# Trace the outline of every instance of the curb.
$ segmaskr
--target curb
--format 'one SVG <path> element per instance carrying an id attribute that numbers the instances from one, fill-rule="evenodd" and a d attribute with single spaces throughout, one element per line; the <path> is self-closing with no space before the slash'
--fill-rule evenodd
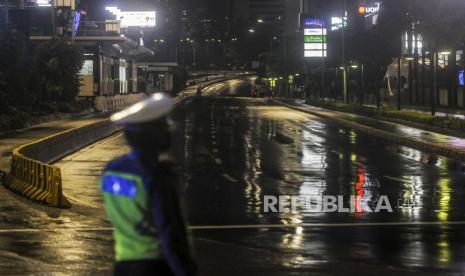
<path id="1" fill-rule="evenodd" d="M 418 122 L 405 120 L 400 118 L 390 117 L 379 115 L 377 115 L 372 118 L 382 121 L 405 125 L 406 126 L 423 130 L 434 132 L 448 136 L 452 136 L 461 138 L 465 138 L 465 133 L 455 129 L 450 129 L 439 127 L 439 126 L 423 124 Z M 369 115 L 361 113 L 355 112 L 343 111 L 336 108 L 333 108 L 329 106 L 324 106 L 308 104 L 308 105 L 333 111 L 342 113 L 351 114 L 359 116 L 363 116 L 368 117 Z"/>
<path id="2" fill-rule="evenodd" d="M 389 132 L 346 120 L 324 115 L 316 111 L 312 111 L 285 103 L 279 100 L 274 100 L 276 103 L 298 111 L 306 113 L 326 119 L 331 120 L 345 127 L 351 128 L 376 137 L 392 142 L 396 143 L 419 150 L 433 154 L 441 155 L 450 158 L 460 161 L 465 162 L 465 151 L 460 150 L 444 146 L 439 144 L 404 136 L 400 136 Z"/>

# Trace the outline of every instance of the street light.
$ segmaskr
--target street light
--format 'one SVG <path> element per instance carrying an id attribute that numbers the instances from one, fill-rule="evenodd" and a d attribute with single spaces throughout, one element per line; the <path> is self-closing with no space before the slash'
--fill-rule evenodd
<path id="1" fill-rule="evenodd" d="M 258 19 L 257 22 L 260 23 L 264 23 L 263 19 Z"/>
<path id="2" fill-rule="evenodd" d="M 251 33 L 255 33 L 255 30 L 251 28 L 252 29 L 247 30 Z"/>

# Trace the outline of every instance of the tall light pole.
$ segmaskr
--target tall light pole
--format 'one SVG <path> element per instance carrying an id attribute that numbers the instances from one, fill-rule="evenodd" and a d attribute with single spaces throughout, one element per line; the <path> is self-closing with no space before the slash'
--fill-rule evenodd
<path id="1" fill-rule="evenodd" d="M 402 60 L 401 56 L 399 56 L 397 62 L 398 63 L 397 66 L 397 110 L 401 110 L 401 92 L 402 88 L 401 79 L 401 72 Z"/>
<path id="2" fill-rule="evenodd" d="M 342 26 L 341 32 L 342 48 L 342 53 L 343 81 L 343 91 L 344 103 L 348 103 L 347 83 L 347 71 L 345 52 L 345 33 L 344 28 L 345 30 L 346 12 L 346 0 L 342 0 L 343 2 L 343 7 Z"/>
<path id="3" fill-rule="evenodd" d="M 9 7 L 8 0 L 6 0 L 5 3 L 5 13 L 6 11 L 5 18 L 5 25 L 8 25 L 9 21 Z"/>
<path id="4" fill-rule="evenodd" d="M 286 35 L 284 29 L 282 35 L 281 33 L 282 52 L 282 56 L 284 68 L 284 77 L 283 75 L 284 83 L 285 83 L 283 95 L 288 96 L 289 88 L 289 76 L 288 71 L 287 56 L 286 37 Z"/>
<path id="5" fill-rule="evenodd" d="M 51 19 L 52 35 L 52 39 L 56 38 L 55 37 L 56 30 L 55 21 L 55 4 L 54 0 L 51 0 Z"/>
<path id="6" fill-rule="evenodd" d="M 325 40 L 324 36 L 325 28 L 326 27 L 322 28 L 322 50 L 321 69 L 321 93 L 320 98 L 323 98 L 324 100 L 325 94 L 325 50 L 326 52 L 325 45 Z"/>

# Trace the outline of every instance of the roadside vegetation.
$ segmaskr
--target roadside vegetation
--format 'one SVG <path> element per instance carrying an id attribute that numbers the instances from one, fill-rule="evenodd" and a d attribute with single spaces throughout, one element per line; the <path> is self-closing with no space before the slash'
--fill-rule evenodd
<path id="1" fill-rule="evenodd" d="M 434 116 L 430 114 L 406 110 L 399 110 L 388 108 L 382 108 L 378 109 L 375 107 L 365 106 L 361 106 L 358 104 L 345 104 L 340 102 L 322 101 L 313 99 L 306 102 L 311 105 L 318 106 L 334 110 L 367 116 L 372 118 L 385 119 L 395 119 L 424 125 L 443 129 L 457 131 L 465 133 L 465 120 L 450 116 Z"/>
<path id="2" fill-rule="evenodd" d="M 0 33 L 0 131 L 21 128 L 40 121 L 40 117 L 65 113 L 76 113 L 92 107 L 90 102 L 82 100 L 77 100 L 80 84 L 78 73 L 82 67 L 83 55 L 82 50 L 65 40 L 52 40 L 34 47 L 23 33 L 10 29 Z"/>

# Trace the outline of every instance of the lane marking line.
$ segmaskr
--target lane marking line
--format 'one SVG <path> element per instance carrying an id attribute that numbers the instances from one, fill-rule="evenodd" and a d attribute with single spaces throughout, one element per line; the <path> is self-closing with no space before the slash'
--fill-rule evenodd
<path id="1" fill-rule="evenodd" d="M 216 141 L 212 141 L 212 144 L 215 145 L 218 143 Z"/>
<path id="2" fill-rule="evenodd" d="M 256 224 L 234 225 L 194 225 L 187 227 L 192 230 L 223 230 L 246 229 L 272 229 L 295 228 L 299 227 L 304 228 L 313 228 L 358 227 L 379 227 L 388 226 L 392 227 L 399 226 L 450 226 L 459 225 L 457 226 L 465 225 L 465 221 L 444 221 L 446 222 L 428 221 L 422 222 L 383 222 L 361 223 L 311 223 L 289 224 Z M 62 228 L 47 229 L 33 228 L 0 229 L 0 233 L 23 233 L 46 232 L 71 231 L 88 231 L 86 232 L 98 231 L 102 232 L 107 231 L 113 231 L 113 227 L 64 227 Z"/>
<path id="3" fill-rule="evenodd" d="M 228 180 L 228 181 L 236 183 L 239 181 L 228 174 L 224 173 L 226 174 L 222 174 L 222 176 Z"/>
<path id="4" fill-rule="evenodd" d="M 218 149 L 217 148 L 213 148 L 212 151 L 214 153 L 218 153 Z"/>
<path id="5" fill-rule="evenodd" d="M 214 159 L 216 160 L 214 160 L 217 165 L 221 165 L 222 163 L 221 159 L 217 158 Z"/>
<path id="6" fill-rule="evenodd" d="M 263 224 L 229 225 L 208 225 L 190 226 L 189 228 L 193 230 L 205 230 L 228 229 L 262 229 L 266 228 L 271 229 L 278 228 L 295 228 L 299 227 L 306 228 L 317 228 L 322 227 L 322 228 L 345 227 L 368 227 L 399 226 L 436 226 L 459 225 L 465 225 L 465 221 L 449 221 L 444 222 L 428 221 L 422 222 L 383 222 L 361 223 L 311 223 L 289 224 Z"/>
<path id="7" fill-rule="evenodd" d="M 383 175 L 381 176 L 387 179 L 403 183 L 412 183 L 412 181 L 405 179 L 394 177 L 386 175 Z"/>

